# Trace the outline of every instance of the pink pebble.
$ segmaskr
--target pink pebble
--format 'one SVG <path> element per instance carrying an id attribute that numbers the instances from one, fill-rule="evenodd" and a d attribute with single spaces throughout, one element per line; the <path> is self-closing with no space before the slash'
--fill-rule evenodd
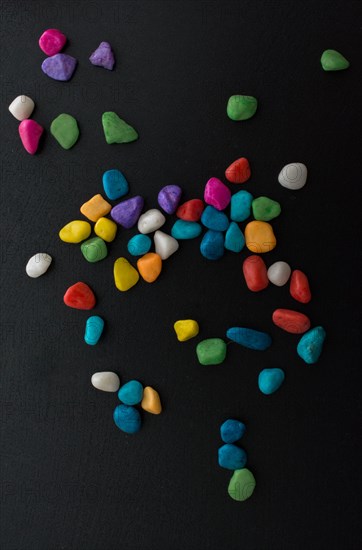
<path id="1" fill-rule="evenodd" d="M 19 126 L 19 134 L 24 147 L 29 154 L 35 154 L 38 148 L 39 141 L 44 129 L 35 121 L 31 119 L 26 119 L 21 122 Z"/>
<path id="2" fill-rule="evenodd" d="M 228 187 L 224 184 L 217 178 L 213 177 L 214 178 L 209 179 L 205 187 L 204 195 L 204 199 L 206 203 L 213 206 L 218 210 L 223 210 L 227 207 L 230 202 L 231 198 L 231 193 Z"/>
<path id="3" fill-rule="evenodd" d="M 39 40 L 39 45 L 43 52 L 48 56 L 52 56 L 60 52 L 64 46 L 67 40 L 66 36 L 57 29 L 47 29 L 41 36 Z"/>

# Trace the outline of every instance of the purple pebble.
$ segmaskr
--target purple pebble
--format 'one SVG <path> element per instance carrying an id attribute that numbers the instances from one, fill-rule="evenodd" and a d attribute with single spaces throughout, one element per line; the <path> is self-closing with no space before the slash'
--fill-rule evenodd
<path id="1" fill-rule="evenodd" d="M 175 185 L 167 185 L 161 189 L 158 195 L 158 202 L 160 206 L 165 212 L 169 214 L 173 214 L 176 210 L 182 194 L 182 190 L 179 186 Z"/>
<path id="2" fill-rule="evenodd" d="M 53 56 L 46 58 L 43 62 L 41 67 L 44 73 L 51 78 L 55 80 L 62 81 L 67 81 L 71 78 L 73 74 L 77 64 L 77 60 L 73 57 L 69 55 L 61 53 L 58 53 Z"/>
<path id="3" fill-rule="evenodd" d="M 111 48 L 110 44 L 107 42 L 101 42 L 99 46 L 92 54 L 89 59 L 92 64 L 96 66 L 100 66 L 109 70 L 112 70 L 115 62 L 114 55 Z"/>
<path id="4" fill-rule="evenodd" d="M 140 196 L 136 196 L 132 198 L 124 201 L 123 201 L 112 208 L 110 215 L 111 214 L 112 219 L 120 225 L 127 229 L 133 227 L 137 222 L 139 218 L 143 208 L 144 203 L 144 199 Z"/>

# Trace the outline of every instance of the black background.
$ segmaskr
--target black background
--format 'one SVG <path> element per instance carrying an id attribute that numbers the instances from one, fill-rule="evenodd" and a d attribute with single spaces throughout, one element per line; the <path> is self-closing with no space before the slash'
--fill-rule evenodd
<path id="1" fill-rule="evenodd" d="M 1 259 L 2 281 L 1 315 L 1 415 L 2 421 L 1 550 L 185 550 L 257 550 L 359 548 L 360 416 L 360 354 L 358 318 L 360 226 L 361 46 L 362 15 L 361 2 L 213 1 L 156 1 L 109 2 L 2 1 L 1 94 Z M 199 240 L 182 243 L 179 252 L 164 263 L 162 276 L 152 285 L 141 282 L 128 293 L 120 293 L 113 284 L 113 260 L 127 254 L 126 243 L 136 230 L 120 230 L 107 259 L 95 265 L 85 262 L 77 245 L 62 244 L 57 235 L 64 223 L 79 218 L 79 206 L 102 189 L 101 174 L 109 168 L 121 168 L 130 183 L 130 193 L 144 195 L 147 207 L 156 207 L 159 188 L 172 182 L 183 187 L 185 200 L 201 196 L 208 177 L 222 177 L 226 166 L 242 155 L 251 162 L 252 178 L 243 186 L 255 196 L 267 195 L 281 202 L 282 215 L 272 223 L 278 240 L 277 248 L 263 257 L 268 265 L 280 258 L 308 273 L 314 300 L 306 306 L 293 301 L 287 288 L 272 287 L 256 295 L 247 290 L 240 267 L 248 252 L 227 255 L 219 262 L 208 262 L 199 254 Z M 103 370 L 118 371 L 123 382 L 135 378 L 158 389 L 165 409 L 161 416 L 144 415 L 143 430 L 134 437 L 117 430 L 111 418 L 118 396 L 97 391 L 89 384 L 92 373 Z M 242 504 L 231 500 L 226 492 L 231 473 L 218 467 L 219 424 L 228 417 L 241 418 L 248 426 L 242 443 L 258 485 L 252 498 Z M 295 353 L 298 337 L 282 332 L 270 323 L 272 311 L 278 307 L 292 307 L 309 314 L 313 325 L 323 324 L 328 334 L 322 357 L 316 366 L 306 366 Z M 252 327 L 272 333 L 273 347 L 261 354 L 230 344 L 225 364 L 212 367 L 198 365 L 194 345 L 203 338 L 225 335 L 226 329 L 235 325 Z M 61 28 L 70 41 L 65 50 L 80 62 L 70 83 L 48 79 L 39 68 L 44 57 L 36 41 L 47 27 Z M 66 288 L 80 279 L 90 284 L 99 299 L 94 313 L 105 318 L 107 329 L 98 347 L 84 345 L 84 323 L 89 313 L 65 308 L 62 298 Z M 25 152 L 18 137 L 18 123 L 6 109 L 14 97 L 22 93 L 30 95 L 37 105 L 32 117 L 47 129 L 40 153 L 32 157 Z M 112 109 L 137 129 L 141 139 L 128 145 L 106 145 L 101 124 L 101 114 Z M 70 152 L 62 149 L 48 132 L 51 121 L 62 111 L 76 116 L 81 130 L 80 140 Z M 225 115 L 228 96 L 237 93 L 256 95 L 260 104 L 255 118 L 235 124 Z M 310 171 L 306 187 L 292 193 L 278 184 L 277 175 L 285 163 L 303 161 Z M 287 375 L 282 389 L 271 397 L 262 396 L 257 387 L 258 372 L 265 367 L 282 367 Z M 91 65 L 87 58 L 103 39 L 110 42 L 118 62 L 113 73 Z M 325 74 L 319 60 L 323 49 L 337 48 L 351 61 L 350 70 Z M 55 258 L 47 275 L 34 281 L 24 274 L 27 259 L 41 250 Z M 195 317 L 202 327 L 198 339 L 178 344 L 173 331 L 174 320 Z"/>

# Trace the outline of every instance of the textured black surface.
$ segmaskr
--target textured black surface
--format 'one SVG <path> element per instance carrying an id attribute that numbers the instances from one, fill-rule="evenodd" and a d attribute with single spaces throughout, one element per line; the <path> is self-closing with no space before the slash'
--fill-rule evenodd
<path id="1" fill-rule="evenodd" d="M 354 549 L 360 547 L 358 506 L 361 456 L 358 450 L 361 380 L 358 317 L 360 227 L 361 43 L 362 10 L 360 2 L 243 1 L 239 2 L 148 1 L 136 2 L 2 2 L 1 93 L 1 275 L 1 539 L 1 550 L 209 550 Z M 277 249 L 263 257 L 268 265 L 281 258 L 309 274 L 314 299 L 307 307 L 292 301 L 287 288 L 271 288 L 259 295 L 247 292 L 240 268 L 246 252 L 238 256 L 227 254 L 221 262 L 208 262 L 199 255 L 199 240 L 182 244 L 180 251 L 165 263 L 163 275 L 154 286 L 141 282 L 129 293 L 119 293 L 113 283 L 113 261 L 126 253 L 127 240 L 136 230 L 120 231 L 107 260 L 91 266 L 82 258 L 79 247 L 62 244 L 56 233 L 66 222 L 79 217 L 79 205 L 101 190 L 101 174 L 114 166 L 125 172 L 133 194 L 143 194 L 148 208 L 156 206 L 157 191 L 168 182 L 182 185 L 185 199 L 200 197 L 208 177 L 221 176 L 230 162 L 244 155 L 251 161 L 252 178 L 244 187 L 255 195 L 268 195 L 282 203 L 282 214 L 273 224 L 278 240 Z M 134 377 L 159 389 L 165 409 L 161 417 L 144 416 L 143 430 L 136 436 L 127 436 L 116 429 L 111 416 L 118 397 L 95 391 L 89 383 L 93 371 L 116 370 L 124 381 Z M 275 343 L 265 354 L 230 346 L 226 363 L 216 367 L 201 367 L 195 359 L 195 341 L 178 345 L 172 327 L 174 320 L 189 317 L 199 320 L 202 338 L 224 335 L 228 326 L 245 325 L 271 332 Z M 251 500 L 237 504 L 226 495 L 230 474 L 218 468 L 219 424 L 229 416 L 241 418 L 248 426 L 243 444 L 258 486 Z M 319 364 L 308 367 L 296 356 L 297 338 L 272 326 L 271 315 L 275 307 L 296 307 L 324 326 L 329 336 Z M 71 82 L 59 83 L 48 79 L 39 69 L 44 56 L 36 44 L 41 32 L 48 27 L 59 27 L 70 39 L 65 51 L 80 60 Z M 107 329 L 101 343 L 93 349 L 84 345 L 83 334 L 87 313 L 66 308 L 61 300 L 66 288 L 80 279 L 90 284 L 99 299 L 95 312 L 106 319 Z M 48 129 L 41 153 L 31 158 L 20 145 L 16 121 L 6 108 L 19 93 L 28 93 L 36 102 L 34 118 Z M 113 109 L 138 129 L 140 140 L 129 145 L 107 146 L 101 128 L 101 113 Z M 82 136 L 74 149 L 64 152 L 49 134 L 50 122 L 63 111 L 78 119 Z M 243 124 L 232 123 L 224 112 L 229 95 L 244 92 L 256 96 L 260 103 L 256 116 Z M 279 186 L 276 178 L 283 164 L 304 161 L 310 172 L 305 189 L 293 193 Z M 276 395 L 265 398 L 257 389 L 257 374 L 263 367 L 285 368 L 286 382 Z M 48 251 L 55 260 L 46 276 L 32 281 L 23 272 L 28 258 L 37 251 Z M 112 73 L 92 66 L 87 58 L 102 40 L 110 41 L 118 64 Z M 318 59 L 325 48 L 339 49 L 352 62 L 348 72 L 324 73 Z"/>

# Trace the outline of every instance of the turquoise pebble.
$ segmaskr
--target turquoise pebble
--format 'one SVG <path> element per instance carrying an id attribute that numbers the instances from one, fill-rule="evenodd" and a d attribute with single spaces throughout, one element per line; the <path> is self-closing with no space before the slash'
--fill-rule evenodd
<path id="1" fill-rule="evenodd" d="M 236 446 L 228 443 L 220 447 L 218 451 L 218 462 L 221 467 L 232 470 L 242 469 L 246 464 L 247 460 L 247 456 L 245 451 L 243 449 Z"/>
<path id="2" fill-rule="evenodd" d="M 205 209 L 202 214 L 201 219 L 202 224 L 209 229 L 217 231 L 226 231 L 230 223 L 228 218 L 225 213 L 218 210 L 214 206 L 209 205 Z"/>
<path id="3" fill-rule="evenodd" d="M 201 234 L 202 230 L 202 226 L 196 222 L 192 222 L 181 220 L 177 220 L 172 227 L 171 234 L 175 239 L 180 240 L 192 239 L 197 237 Z"/>
<path id="4" fill-rule="evenodd" d="M 118 169 L 112 169 L 105 172 L 102 179 L 105 193 L 109 199 L 114 200 L 119 198 L 127 194 L 129 190 L 129 186 L 127 181 L 123 174 Z"/>
<path id="5" fill-rule="evenodd" d="M 226 232 L 225 237 L 224 247 L 228 250 L 233 252 L 238 253 L 242 250 L 245 244 L 245 239 L 243 234 L 241 230 L 237 224 L 233 220 L 229 226 Z"/>
<path id="6" fill-rule="evenodd" d="M 135 405 L 140 403 L 142 399 L 143 395 L 143 386 L 139 381 L 135 380 L 131 380 L 125 384 L 119 389 L 118 396 L 119 400 L 128 405 Z"/>
<path id="7" fill-rule="evenodd" d="M 233 327 L 228 329 L 226 334 L 229 339 L 245 347 L 250 349 L 263 351 L 270 347 L 272 340 L 270 335 L 264 332 L 263 332 L 248 328 L 237 327 Z"/>
<path id="8" fill-rule="evenodd" d="M 213 260 L 217 260 L 221 258 L 224 254 L 224 236 L 222 232 L 212 230 L 208 230 L 203 237 L 200 245 L 200 249 L 201 253 L 206 259 Z"/>
<path id="9" fill-rule="evenodd" d="M 232 195 L 231 200 L 231 207 L 230 214 L 231 220 L 237 222 L 241 222 L 245 220 L 250 216 L 251 212 L 251 208 L 253 197 L 248 191 L 242 190 Z"/>
<path id="10" fill-rule="evenodd" d="M 146 254 L 150 250 L 152 242 L 149 236 L 144 234 L 137 234 L 131 238 L 128 242 L 127 247 L 129 253 L 134 256 L 140 256 Z"/>
<path id="11" fill-rule="evenodd" d="M 96 345 L 100 338 L 104 328 L 104 321 L 101 317 L 97 316 L 92 316 L 87 319 L 86 324 L 84 339 L 88 345 Z"/>
<path id="12" fill-rule="evenodd" d="M 261 392 L 266 395 L 269 395 L 277 391 L 284 381 L 285 377 L 283 370 L 276 368 L 269 368 L 267 369 L 263 369 L 260 373 L 258 379 L 258 385 Z"/>
<path id="13" fill-rule="evenodd" d="M 297 352 L 300 357 L 308 364 L 313 364 L 317 362 L 321 354 L 323 348 L 323 344 L 326 336 L 326 333 L 322 326 L 318 326 L 311 329 L 302 336 L 298 344 L 297 348 Z"/>
<path id="14" fill-rule="evenodd" d="M 141 419 L 139 411 L 131 406 L 123 405 L 118 405 L 115 409 L 113 413 L 114 422 L 119 429 L 126 433 L 132 434 L 138 432 L 141 427 Z"/>
<path id="15" fill-rule="evenodd" d="M 244 434 L 246 430 L 245 424 L 238 420 L 232 419 L 226 419 L 220 427 L 220 431 L 221 439 L 226 443 L 233 443 L 241 439 Z"/>

